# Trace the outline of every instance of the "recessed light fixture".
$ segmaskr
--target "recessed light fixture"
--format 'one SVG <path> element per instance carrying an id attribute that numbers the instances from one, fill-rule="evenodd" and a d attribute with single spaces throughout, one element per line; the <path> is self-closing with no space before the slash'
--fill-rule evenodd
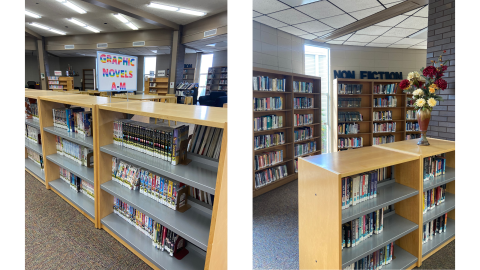
<path id="1" fill-rule="evenodd" d="M 35 18 L 41 18 L 41 16 L 32 12 L 25 10 L 25 15 Z"/>
<path id="2" fill-rule="evenodd" d="M 61 3 L 73 10 L 74 10 L 79 13 L 82 14 L 88 13 L 86 11 L 69 1 L 65 0 L 56 0 L 56 1 Z"/>
<path id="3" fill-rule="evenodd" d="M 130 22 L 129 22 L 125 24 L 127 25 L 127 26 L 134 30 L 138 30 L 138 28 Z"/>
<path id="4" fill-rule="evenodd" d="M 154 2 L 150 2 L 150 4 L 146 5 L 149 7 L 166 10 L 170 11 L 174 11 L 179 12 L 186 14 L 198 16 L 203 16 L 207 14 L 205 12 L 197 11 L 186 9 L 175 7 Z"/>
<path id="5" fill-rule="evenodd" d="M 70 19 L 66 19 L 69 20 L 71 22 L 83 27 L 85 27 L 88 25 L 84 23 L 73 18 L 68 18 Z"/>
<path id="6" fill-rule="evenodd" d="M 88 30 L 92 31 L 93 32 L 98 33 L 101 31 L 91 26 L 86 26 L 85 28 Z"/>
<path id="7" fill-rule="evenodd" d="M 61 35 L 66 35 L 66 33 L 49 27 L 44 25 L 33 22 L 28 24 L 42 29 L 44 29 Z"/>
<path id="8" fill-rule="evenodd" d="M 192 15 L 199 16 L 203 16 L 207 14 L 204 12 L 196 11 L 185 9 L 179 9 L 178 12 L 179 12 Z"/>
<path id="9" fill-rule="evenodd" d="M 136 26 L 121 14 L 117 13 L 118 14 L 113 14 L 117 19 L 124 23 L 129 27 L 134 30 L 138 30 L 138 27 Z"/>
<path id="10" fill-rule="evenodd" d="M 160 9 L 171 11 L 178 11 L 179 8 L 170 6 L 157 3 L 153 2 L 150 2 L 150 4 L 146 6 L 150 7 Z"/>

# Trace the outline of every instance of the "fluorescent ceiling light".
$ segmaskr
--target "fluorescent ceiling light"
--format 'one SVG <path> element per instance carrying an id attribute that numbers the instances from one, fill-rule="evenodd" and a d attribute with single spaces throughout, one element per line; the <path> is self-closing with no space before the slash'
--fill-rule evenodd
<path id="1" fill-rule="evenodd" d="M 85 28 L 93 32 L 98 33 L 101 31 L 91 26 L 86 26 Z"/>
<path id="2" fill-rule="evenodd" d="M 54 29 L 47 26 L 46 26 L 33 22 L 34 23 L 29 23 L 30 25 L 43 29 L 56 33 L 62 35 L 66 35 L 66 33 L 65 32 Z"/>
<path id="3" fill-rule="evenodd" d="M 76 5 L 71 2 L 64 0 L 57 0 L 57 2 L 59 2 L 63 4 L 71 9 L 72 9 L 77 12 L 81 14 L 87 13 L 86 11 Z"/>
<path id="4" fill-rule="evenodd" d="M 62 35 L 66 35 L 66 33 L 55 29 L 50 28 L 49 31 Z"/>
<path id="5" fill-rule="evenodd" d="M 121 14 L 117 14 L 119 13 L 113 15 L 119 20 L 124 23 L 128 23 L 129 21 Z"/>
<path id="6" fill-rule="evenodd" d="M 171 11 L 178 11 L 179 8 L 165 5 L 156 3 L 154 2 L 150 2 L 150 4 L 146 6 L 150 7 L 160 9 Z"/>
<path id="7" fill-rule="evenodd" d="M 179 9 L 178 12 L 179 12 L 192 15 L 199 16 L 203 16 L 207 14 L 204 12 L 196 11 L 185 9 Z"/>
<path id="8" fill-rule="evenodd" d="M 83 27 L 85 27 L 88 25 L 84 23 L 73 18 L 68 18 L 70 19 L 66 19 L 69 20 L 71 22 Z"/>
<path id="9" fill-rule="evenodd" d="M 213 44 L 205 45 L 211 47 L 215 47 L 216 44 L 215 43 Z"/>
<path id="10" fill-rule="evenodd" d="M 34 18 L 41 18 L 41 16 L 29 11 L 25 10 L 25 15 L 27 15 Z"/>
<path id="11" fill-rule="evenodd" d="M 157 53 L 157 50 L 150 50 L 154 53 Z"/>
<path id="12" fill-rule="evenodd" d="M 134 25 L 132 24 L 134 23 L 129 22 L 125 24 L 130 27 L 130 28 L 134 30 L 138 30 L 138 28 Z"/>

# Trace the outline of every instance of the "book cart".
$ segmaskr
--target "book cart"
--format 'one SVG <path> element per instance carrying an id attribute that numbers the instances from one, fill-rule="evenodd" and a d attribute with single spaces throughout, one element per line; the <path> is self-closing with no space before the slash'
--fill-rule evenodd
<path id="1" fill-rule="evenodd" d="M 375 147 L 366 147 L 351 151 L 342 151 L 299 159 L 298 203 L 299 211 L 299 261 L 301 269 L 342 269 L 390 243 L 395 242 L 393 259 L 390 264 L 384 265 L 382 269 L 410 269 L 414 267 L 419 259 L 421 240 L 421 183 L 419 178 L 421 171 L 420 159 L 415 155 L 387 150 Z M 387 179 L 378 183 L 377 197 L 342 210 L 342 178 L 393 165 L 392 179 Z M 366 238 L 356 246 L 342 249 L 342 224 L 392 204 L 395 209 L 384 216 L 382 233 Z"/>
<path id="2" fill-rule="evenodd" d="M 252 145 L 253 153 L 253 184 L 253 197 L 255 197 L 288 183 L 298 178 L 295 168 L 295 163 L 299 159 L 295 155 L 295 144 L 315 141 L 317 150 L 301 156 L 317 155 L 321 153 L 321 104 L 320 100 L 321 86 L 321 81 L 319 77 L 298 74 L 253 67 L 253 76 L 266 76 L 272 79 L 274 78 L 281 79 L 286 78 L 286 83 L 285 92 L 273 91 L 253 91 L 253 98 L 282 97 L 284 106 L 281 110 L 253 111 L 253 118 L 259 117 L 272 114 L 283 117 L 283 127 L 280 128 L 253 132 L 253 137 L 261 135 L 272 134 L 279 132 L 285 132 L 285 143 L 266 148 L 255 150 L 255 138 Z M 255 174 L 269 168 L 285 164 L 287 165 L 288 176 L 270 183 L 256 189 L 255 180 Z M 272 150 L 283 150 L 283 161 L 255 171 L 255 155 Z M 314 98 L 314 109 L 294 109 L 293 102 L 295 97 L 305 97 Z M 294 141 L 294 131 L 301 127 L 313 127 L 313 137 L 309 139 L 298 141 Z M 308 82 L 313 83 L 313 93 L 303 93 L 293 92 L 293 81 Z M 295 127 L 294 124 L 294 114 L 314 114 L 313 123 Z"/>
<path id="3" fill-rule="evenodd" d="M 420 211 L 419 224 L 423 225 L 438 217 L 447 213 L 447 231 L 439 235 L 435 235 L 433 239 L 422 245 L 422 229 L 418 230 L 420 239 L 419 244 L 420 248 L 418 266 L 421 266 L 422 262 L 429 257 L 434 254 L 446 245 L 455 239 L 455 142 L 437 139 L 427 138 L 431 146 L 417 146 L 418 139 L 404 141 L 396 143 L 376 146 L 377 147 L 383 149 L 416 155 L 420 160 L 420 171 L 421 175 L 419 176 L 420 190 L 425 191 L 446 184 L 446 197 L 444 202 L 433 209 L 428 211 L 422 215 L 422 202 L 423 198 L 420 198 Z M 445 174 L 423 182 L 423 158 L 445 153 L 446 161 L 446 165 Z"/>
<path id="4" fill-rule="evenodd" d="M 374 87 L 380 85 L 399 84 L 402 80 L 382 80 L 360 79 L 340 79 L 336 78 L 333 83 L 333 106 L 335 106 L 332 128 L 333 128 L 333 151 L 339 151 L 354 147 L 340 148 L 339 144 L 339 138 L 363 137 L 363 146 L 372 146 L 374 142 L 374 137 L 393 135 L 396 142 L 405 140 L 407 135 L 420 134 L 420 131 L 407 131 L 406 126 L 408 122 L 417 122 L 417 120 L 406 120 L 406 112 L 416 108 L 407 106 L 407 95 L 401 89 L 397 89 L 396 94 L 374 94 Z M 338 94 L 338 84 L 360 84 L 363 86 L 361 94 Z M 387 97 L 388 96 L 393 96 L 397 98 L 397 107 L 374 107 L 374 99 Z M 355 134 L 339 134 L 338 129 L 338 125 L 344 123 L 359 124 L 359 131 Z M 387 123 L 390 122 L 396 122 L 396 132 L 380 132 L 374 133 L 374 123 Z M 363 117 L 363 121 L 339 121 L 339 112 L 359 112 Z M 360 107 L 338 107 L 338 100 L 341 98 L 360 98 L 361 102 Z M 392 110 L 392 120 L 378 121 L 373 121 L 373 113 L 376 111 L 389 111 Z"/>
<path id="5" fill-rule="evenodd" d="M 97 139 L 98 155 L 96 171 L 98 181 L 96 181 L 97 226 L 106 231 L 150 266 L 155 269 L 226 269 L 227 243 L 227 211 L 227 168 L 226 154 L 227 150 L 227 109 L 202 106 L 185 106 L 181 104 L 151 102 L 131 103 L 106 104 L 98 106 L 94 122 L 96 123 L 94 132 Z M 118 145 L 113 143 L 113 122 L 118 119 L 122 119 L 125 113 L 130 114 L 220 128 L 224 129 L 221 148 L 220 158 L 216 160 L 187 152 L 187 158 L 193 160 L 187 165 L 180 164 L 175 166 L 170 163 Z M 175 182 L 181 182 L 187 185 L 215 195 L 215 204 L 211 207 L 189 196 L 187 200 L 190 208 L 184 212 L 174 211 L 143 195 L 136 191 L 130 190 L 112 180 L 112 157 L 116 157 L 133 165 L 141 167 Z M 179 235 L 188 242 L 187 247 L 189 254 L 181 260 L 171 257 L 165 252 L 160 251 L 152 246 L 152 239 L 147 236 L 114 213 L 113 208 L 114 197 L 118 198 L 127 203 Z"/>

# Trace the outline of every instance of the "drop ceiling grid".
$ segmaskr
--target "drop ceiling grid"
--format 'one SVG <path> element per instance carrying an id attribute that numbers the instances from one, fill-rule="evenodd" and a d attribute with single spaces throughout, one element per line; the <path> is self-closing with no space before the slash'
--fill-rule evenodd
<path id="1" fill-rule="evenodd" d="M 312 0 L 308 1 L 304 0 L 254 0 L 253 5 L 253 20 L 294 35 L 310 40 L 345 26 L 366 17 L 374 14 L 394 5 L 401 3 L 406 0 Z M 363 29 L 343 37 L 334 40 L 326 43 L 360 46 L 370 46 L 377 44 L 382 47 L 389 46 L 401 41 L 406 37 L 427 27 L 428 23 L 428 6 L 416 9 L 399 16 L 394 20 L 388 19 L 386 25 L 381 26 L 383 22 Z M 393 40 L 386 43 L 374 42 L 381 37 L 385 40 Z M 420 40 L 420 42 L 411 45 L 411 47 L 420 46 L 424 40 Z M 369 33 L 369 28 L 374 33 Z M 417 26 L 420 22 L 422 26 Z M 384 33 L 377 34 L 379 31 Z"/>
<path id="2" fill-rule="evenodd" d="M 213 52 L 218 51 L 227 50 L 227 46 L 228 34 L 222 34 L 224 35 L 220 35 L 191 42 L 184 44 L 186 46 L 190 48 L 194 49 L 198 51 L 209 52 Z M 208 46 L 206 46 L 211 44 L 220 44 L 220 47 L 216 47 Z"/>

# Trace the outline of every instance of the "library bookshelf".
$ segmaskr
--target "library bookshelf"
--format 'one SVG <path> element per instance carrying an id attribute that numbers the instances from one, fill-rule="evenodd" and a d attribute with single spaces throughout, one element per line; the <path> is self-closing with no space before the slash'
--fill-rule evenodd
<path id="1" fill-rule="evenodd" d="M 96 172 L 97 176 L 96 187 L 97 226 L 106 231 L 154 269 L 226 269 L 227 233 L 227 160 L 227 110 L 223 108 L 167 103 L 149 102 L 140 102 L 106 104 L 98 106 L 94 122 L 98 153 Z M 150 157 L 145 154 L 119 146 L 113 143 L 113 121 L 124 118 L 124 114 L 169 120 L 224 129 L 220 156 L 217 160 L 198 155 L 187 153 L 188 158 L 193 161 L 187 165 L 173 165 L 157 158 Z M 142 195 L 137 191 L 129 190 L 112 180 L 112 157 L 116 157 L 129 163 L 143 168 L 174 181 L 183 183 L 215 195 L 214 207 L 209 207 L 189 196 L 188 203 L 191 207 L 185 212 L 174 211 Z M 113 210 L 113 197 L 121 199 L 181 236 L 188 242 L 187 247 L 189 254 L 180 261 L 152 247 L 152 240 L 115 214 Z"/>
<path id="2" fill-rule="evenodd" d="M 63 77 L 53 76 L 49 76 L 48 79 L 48 89 L 51 90 L 61 90 L 66 91 L 73 90 L 74 86 L 73 85 L 73 77 Z M 59 87 L 61 88 L 56 88 Z"/>
<path id="3" fill-rule="evenodd" d="M 420 191 L 424 191 L 446 184 L 446 195 L 445 202 L 422 215 L 422 207 L 420 208 L 419 215 L 420 224 L 422 225 L 438 217 L 447 213 L 447 228 L 446 232 L 434 237 L 426 243 L 419 242 L 419 250 L 418 257 L 419 258 L 418 267 L 426 259 L 455 239 L 455 142 L 437 139 L 427 138 L 431 146 L 417 146 L 418 139 L 404 141 L 396 143 L 375 146 L 376 148 L 411 154 L 417 156 L 420 160 L 420 172 L 423 172 L 423 158 L 445 153 L 446 161 L 446 167 L 445 174 L 423 182 L 423 175 L 418 176 L 420 184 Z M 419 230 L 419 236 L 422 240 L 422 230 Z M 420 198 L 420 206 L 422 206 L 422 198 Z"/>
<path id="4" fill-rule="evenodd" d="M 333 147 L 334 151 L 341 151 L 349 148 L 339 148 L 339 139 L 344 138 L 359 137 L 363 138 L 363 146 L 370 146 L 374 145 L 374 137 L 393 135 L 395 138 L 395 142 L 405 140 L 408 135 L 420 134 L 420 131 L 407 131 L 407 123 L 414 123 L 418 120 L 406 120 L 407 111 L 416 109 L 407 105 L 407 95 L 401 89 L 397 89 L 396 94 L 374 94 L 374 87 L 380 85 L 399 84 L 402 80 L 382 80 L 360 79 L 340 79 L 336 78 L 333 83 L 334 92 L 333 99 L 333 103 L 335 107 L 332 127 L 334 128 L 333 133 L 334 134 Z M 338 84 L 361 84 L 363 87 L 361 94 L 338 94 Z M 397 107 L 374 107 L 374 98 L 382 98 L 388 96 L 393 96 L 397 98 Z M 359 132 L 356 134 L 339 134 L 338 129 L 338 125 L 343 123 L 355 123 L 359 125 Z M 343 112 L 359 112 L 363 117 L 363 121 L 350 121 L 352 122 L 339 121 L 339 113 Z M 386 132 L 374 133 L 374 127 L 375 123 L 387 123 L 390 122 L 396 122 L 396 132 Z M 360 98 L 361 102 L 360 107 L 339 107 L 338 102 L 339 98 Z M 373 121 L 373 113 L 376 111 L 392 111 L 392 120 L 378 121 Z"/>
<path id="5" fill-rule="evenodd" d="M 228 82 L 227 84 L 228 76 L 228 67 L 226 66 L 216 66 L 214 67 L 209 68 L 207 77 L 207 81 L 206 94 L 209 94 L 211 90 L 212 91 L 227 91 L 228 89 Z"/>
<path id="6" fill-rule="evenodd" d="M 375 147 L 365 147 L 352 151 L 342 151 L 299 159 L 298 203 L 299 211 L 299 260 L 301 269 L 342 269 L 394 241 L 394 257 L 391 263 L 383 266 L 383 269 L 412 269 L 420 259 L 421 229 L 421 182 L 419 177 L 421 173 L 421 163 L 419 157 L 411 154 L 387 150 Z M 377 197 L 342 210 L 342 178 L 377 169 L 393 166 L 392 177 L 378 183 Z M 395 209 L 384 216 L 383 232 L 364 239 L 358 246 L 342 249 L 342 224 L 374 211 L 393 204 Z"/>
<path id="7" fill-rule="evenodd" d="M 316 142 L 316 151 L 301 156 L 317 155 L 321 153 L 321 104 L 320 100 L 321 86 L 321 79 L 317 77 L 253 67 L 253 76 L 266 76 L 270 78 L 285 79 L 286 83 L 285 92 L 273 91 L 253 91 L 253 98 L 282 97 L 284 107 L 280 110 L 258 111 L 253 111 L 253 118 L 269 115 L 283 116 L 283 127 L 281 128 L 253 132 L 253 143 L 252 147 L 253 151 L 253 197 L 258 196 L 292 181 L 299 177 L 295 170 L 295 162 L 299 159 L 295 154 L 295 146 L 298 144 L 312 141 Z M 261 187 L 256 187 L 255 178 L 255 174 L 269 168 L 286 164 L 288 176 L 277 180 Z M 274 165 L 257 170 L 255 170 L 255 156 L 271 150 L 283 150 L 283 161 Z M 284 132 L 285 136 L 285 143 L 271 147 L 255 150 L 255 137 L 261 135 L 273 134 L 277 132 Z M 314 108 L 310 109 L 294 109 L 294 98 L 299 97 L 306 97 L 314 99 Z M 294 141 L 294 132 L 301 127 L 313 127 L 313 136 L 309 139 L 298 141 Z M 295 114 L 313 114 L 313 120 L 312 124 L 294 127 L 294 118 Z M 294 92 L 293 85 L 294 81 L 313 83 L 313 93 L 302 93 Z"/>
<path id="8" fill-rule="evenodd" d="M 160 95 L 166 95 L 168 92 L 168 77 L 160 77 L 156 78 L 149 78 L 148 81 L 145 81 L 145 91 L 147 94 Z"/>
<path id="9" fill-rule="evenodd" d="M 183 71 L 183 78 L 182 80 L 186 82 L 193 83 L 195 80 L 195 73 L 196 69 L 194 68 L 184 68 Z"/>

